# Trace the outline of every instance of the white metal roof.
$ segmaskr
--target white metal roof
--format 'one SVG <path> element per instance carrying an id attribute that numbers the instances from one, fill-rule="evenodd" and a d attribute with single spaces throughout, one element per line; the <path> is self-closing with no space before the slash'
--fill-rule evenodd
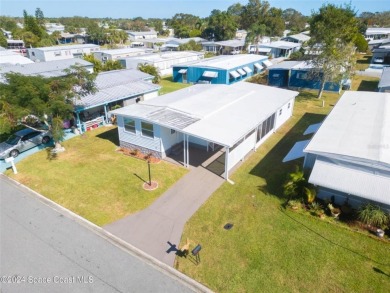
<path id="1" fill-rule="evenodd" d="M 366 35 L 377 34 L 390 34 L 390 28 L 367 28 L 366 33 Z"/>
<path id="2" fill-rule="evenodd" d="M 76 106 L 86 109 L 110 102 L 155 91 L 156 91 L 161 87 L 150 82 L 146 82 L 145 79 L 152 76 L 136 70 L 131 69 L 127 70 L 118 70 L 99 73 L 95 82 L 98 90 L 95 94 L 90 94 L 74 101 Z"/>
<path id="3" fill-rule="evenodd" d="M 0 65 L 1 63 L 3 68 L 4 65 L 3 64 L 8 64 L 13 65 L 20 64 L 18 65 L 34 63 L 31 59 L 25 57 L 17 53 L 10 50 L 0 50 Z M 0 73 L 2 73 L 2 68 L 1 69 L 0 67 Z"/>
<path id="4" fill-rule="evenodd" d="M 317 159 L 312 170 L 309 180 L 310 183 L 324 187 L 340 191 L 354 196 L 358 196 L 366 199 L 385 204 L 390 206 L 390 176 L 386 176 L 378 174 L 374 174 L 369 172 L 349 166 L 338 165 L 321 159 Z"/>
<path id="5" fill-rule="evenodd" d="M 300 34 L 289 35 L 284 38 L 282 38 L 282 40 L 286 38 L 290 38 L 295 39 L 302 42 L 306 42 L 306 41 L 310 40 L 310 36 L 309 36 L 305 34 L 299 33 Z"/>
<path id="6" fill-rule="evenodd" d="M 243 40 L 233 39 L 235 40 L 230 40 L 215 42 L 215 44 L 228 47 L 240 47 L 244 46 L 245 42 L 244 38 Z"/>
<path id="7" fill-rule="evenodd" d="M 187 51 L 167 51 L 169 52 L 165 52 L 149 54 L 138 56 L 131 57 L 121 58 L 122 60 L 126 59 L 131 60 L 136 60 L 148 62 L 154 62 L 154 63 L 166 61 L 171 60 L 177 60 L 179 63 L 180 59 L 183 59 L 193 57 L 203 58 L 204 54 L 204 52 Z"/>
<path id="8" fill-rule="evenodd" d="M 232 146 L 241 138 L 263 121 L 296 96 L 298 92 L 261 85 L 249 83 L 237 83 L 230 85 L 221 85 L 199 84 L 136 104 L 112 111 L 113 114 L 132 117 L 147 120 L 154 123 L 178 129 L 190 135 L 214 142 L 226 146 Z M 178 115 L 181 122 L 185 116 L 185 121 L 193 121 L 191 124 L 183 128 L 173 126 L 167 122 L 156 121 L 151 118 L 153 113 L 162 109 L 168 109 L 179 114 Z"/>
<path id="9" fill-rule="evenodd" d="M 299 64 L 304 63 L 304 61 L 284 61 L 273 65 L 268 68 L 271 69 L 291 69 L 295 67 L 295 66 Z"/>
<path id="10" fill-rule="evenodd" d="M 57 46 L 44 47 L 34 48 L 33 49 L 37 50 L 48 51 L 52 51 L 71 50 L 75 49 L 94 48 L 100 48 L 100 46 L 93 44 L 77 44 L 73 45 Z M 30 50 L 32 49 L 27 49 Z"/>
<path id="11" fill-rule="evenodd" d="M 192 67 L 207 67 L 219 69 L 223 69 L 227 70 L 246 65 L 253 62 L 261 62 L 269 58 L 266 56 L 257 55 L 251 54 L 239 54 L 235 55 L 221 55 L 216 57 L 204 59 L 202 61 L 186 63 Z"/>
<path id="12" fill-rule="evenodd" d="M 390 67 L 384 67 L 383 70 L 378 86 L 378 88 L 386 87 L 390 87 Z"/>
<path id="13" fill-rule="evenodd" d="M 330 113 L 320 127 L 305 150 L 306 153 L 312 153 L 339 158 L 349 159 L 353 161 L 360 160 L 368 160 L 370 164 L 379 162 L 390 165 L 390 93 L 347 91 L 343 95 Z"/>
<path id="14" fill-rule="evenodd" d="M 76 58 L 70 58 L 68 59 L 58 60 L 52 61 L 23 64 L 22 65 L 18 64 L 12 66 L 2 67 L 0 69 L 0 74 L 4 74 L 10 72 L 19 73 L 25 75 L 41 75 L 47 77 L 65 76 L 64 70 L 74 65 L 78 65 L 86 67 L 93 67 L 93 64 L 89 62 L 82 59 Z"/>
<path id="15" fill-rule="evenodd" d="M 265 43 L 259 44 L 259 47 L 266 48 L 273 48 L 286 49 L 290 49 L 298 47 L 301 47 L 301 44 L 297 43 L 290 42 L 284 41 L 274 41 L 276 42 Z"/>
<path id="16" fill-rule="evenodd" d="M 144 48 L 123 48 L 121 49 L 116 49 L 102 50 L 94 51 L 94 53 L 101 53 L 113 55 L 123 54 L 130 53 L 144 53 L 149 50 L 150 52 L 151 50 L 152 49 Z"/>

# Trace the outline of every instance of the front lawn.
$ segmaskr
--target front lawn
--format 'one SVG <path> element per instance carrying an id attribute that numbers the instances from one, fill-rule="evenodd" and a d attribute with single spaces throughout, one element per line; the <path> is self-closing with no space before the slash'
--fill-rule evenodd
<path id="1" fill-rule="evenodd" d="M 226 183 L 216 191 L 186 225 L 181 244 L 182 246 L 188 237 L 195 245 L 199 243 L 203 246 L 200 252 L 201 261 L 199 265 L 195 265 L 190 257 L 176 259 L 175 265 L 177 269 L 208 286 L 218 292 L 388 292 L 390 285 L 390 245 L 384 241 L 355 232 L 348 228 L 314 217 L 283 209 L 282 185 L 288 172 L 293 171 L 295 165 L 302 165 L 303 160 L 287 163 L 282 163 L 283 158 L 296 141 L 311 138 L 302 134 L 308 125 L 322 121 L 335 104 L 339 96 L 335 94 L 324 93 L 325 107 L 321 108 L 321 101 L 316 99 L 316 92 L 305 92 L 297 98 L 293 117 L 265 142 L 231 177 L 235 184 Z M 231 231 L 223 228 L 226 223 L 233 223 Z"/>
<path id="2" fill-rule="evenodd" d="M 100 226 L 104 225 L 122 218 L 127 215 L 143 209 L 148 206 L 182 176 L 187 172 L 184 168 L 162 161 L 158 164 L 151 164 L 152 180 L 158 182 L 159 188 L 153 191 L 146 191 L 142 189 L 143 180 L 148 181 L 148 167 L 146 162 L 115 151 L 119 142 L 116 127 L 102 127 L 64 142 L 65 152 L 58 154 L 57 158 L 50 158 L 49 153 L 44 151 L 39 152 L 23 160 L 17 164 L 18 174 L 14 175 L 11 170 L 6 171 L 6 174 L 81 216 Z"/>
<path id="3" fill-rule="evenodd" d="M 162 95 L 190 86 L 190 84 L 186 84 L 178 82 L 173 82 L 172 77 L 173 76 L 167 76 L 162 78 L 159 85 L 162 87 L 159 92 L 159 95 Z"/>

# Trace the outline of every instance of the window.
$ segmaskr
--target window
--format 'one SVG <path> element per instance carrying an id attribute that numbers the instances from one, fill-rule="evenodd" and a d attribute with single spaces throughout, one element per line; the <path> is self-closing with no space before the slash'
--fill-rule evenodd
<path id="1" fill-rule="evenodd" d="M 280 109 L 279 112 L 279 117 L 282 113 L 282 109 Z"/>
<path id="2" fill-rule="evenodd" d="M 274 128 L 275 118 L 275 114 L 273 114 L 264 121 L 263 122 L 263 123 L 258 126 L 257 137 L 257 142 L 259 141 L 266 135 Z"/>
<path id="3" fill-rule="evenodd" d="M 33 57 L 34 55 L 35 57 L 35 52 L 31 52 Z"/>
<path id="4" fill-rule="evenodd" d="M 308 74 L 306 73 L 297 73 L 296 77 L 298 78 L 296 79 L 304 79 L 304 80 L 308 79 Z"/>
<path id="5" fill-rule="evenodd" d="M 171 132 L 170 130 L 171 134 L 175 134 L 176 132 L 176 130 L 172 129 L 171 128 Z"/>
<path id="6" fill-rule="evenodd" d="M 275 78 L 279 78 L 280 76 L 280 74 L 273 74 L 272 77 Z"/>
<path id="7" fill-rule="evenodd" d="M 135 126 L 135 120 L 128 118 L 124 118 L 124 125 L 125 131 L 133 133 L 136 133 Z"/>
<path id="8" fill-rule="evenodd" d="M 154 135 L 153 124 L 145 122 L 141 122 L 141 127 L 142 135 L 147 137 L 154 138 Z"/>
<path id="9" fill-rule="evenodd" d="M 291 103 L 288 103 L 288 109 L 291 107 Z"/>
<path id="10" fill-rule="evenodd" d="M 55 51 L 54 54 L 56 56 L 61 56 L 61 51 Z"/>

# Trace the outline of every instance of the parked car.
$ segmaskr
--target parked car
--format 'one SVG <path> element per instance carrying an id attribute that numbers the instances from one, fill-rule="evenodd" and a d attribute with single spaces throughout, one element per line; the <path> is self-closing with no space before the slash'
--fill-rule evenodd
<path id="1" fill-rule="evenodd" d="M 52 137 L 51 133 L 47 130 L 43 131 L 38 131 L 28 128 L 16 132 L 12 135 L 4 142 L 0 143 L 0 159 L 4 159 L 8 157 L 16 157 L 22 152 L 41 144 L 45 144 L 49 143 Z"/>
<path id="2" fill-rule="evenodd" d="M 382 63 L 380 64 L 384 63 L 384 58 L 382 57 L 375 57 L 374 59 L 374 63 Z"/>

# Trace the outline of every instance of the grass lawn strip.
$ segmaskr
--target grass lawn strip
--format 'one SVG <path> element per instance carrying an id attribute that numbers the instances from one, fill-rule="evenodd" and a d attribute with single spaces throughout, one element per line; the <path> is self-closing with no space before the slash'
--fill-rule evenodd
<path id="1" fill-rule="evenodd" d="M 235 185 L 225 183 L 202 207 L 187 223 L 182 238 L 182 246 L 187 238 L 202 245 L 201 262 L 197 267 L 186 258 L 177 258 L 175 266 L 182 272 L 205 284 L 217 292 L 387 292 L 390 285 L 390 245 L 385 242 L 350 230 L 321 219 L 285 210 L 280 205 L 286 200 L 280 197 L 282 191 L 281 186 L 288 172 L 294 171 L 294 165 L 302 165 L 302 160 L 282 164 L 283 158 L 296 141 L 311 138 L 302 134 L 309 124 L 321 122 L 339 98 L 336 94 L 325 93 L 325 108 L 320 107 L 321 101 L 314 99 L 316 92 L 304 92 L 297 98 L 293 117 L 265 142 L 231 177 Z M 234 227 L 229 232 L 222 228 L 227 223 L 233 223 Z"/>
<path id="2" fill-rule="evenodd" d="M 122 218 L 127 215 L 143 209 L 148 206 L 182 176 L 187 172 L 187 170 L 164 161 L 158 164 L 151 164 L 152 180 L 158 182 L 159 188 L 153 191 L 147 191 L 142 188 L 143 180 L 148 181 L 148 167 L 146 161 L 130 157 L 115 151 L 117 147 L 117 127 L 106 128 L 102 127 L 70 140 L 63 143 L 66 152 L 58 154 L 57 158 L 49 160 L 47 152 L 41 151 L 23 160 L 17 164 L 18 174 L 14 175 L 11 170 L 7 170 L 6 174 L 72 211 L 96 224 L 101 226 Z"/>

